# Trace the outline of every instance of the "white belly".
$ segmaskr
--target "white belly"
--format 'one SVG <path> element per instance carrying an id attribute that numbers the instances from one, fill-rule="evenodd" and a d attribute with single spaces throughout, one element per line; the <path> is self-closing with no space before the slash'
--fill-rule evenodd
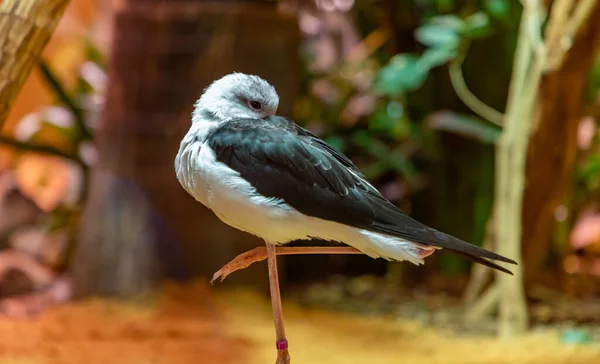
<path id="1" fill-rule="evenodd" d="M 256 189 L 240 176 L 238 172 L 217 160 L 213 151 L 206 143 L 191 143 L 179 150 L 176 162 L 177 177 L 187 192 L 214 212 L 223 222 L 238 229 L 255 235 L 271 243 L 282 244 L 301 239 L 319 239 L 343 242 L 360 250 L 371 257 L 382 257 L 395 260 L 408 260 L 416 264 L 423 263 L 420 257 L 422 248 L 415 244 L 395 237 L 376 233 L 302 214 L 280 199 L 265 197 L 257 193 Z"/>
<path id="2" fill-rule="evenodd" d="M 180 151 L 176 164 L 178 179 L 187 192 L 210 209 L 224 222 L 236 228 L 253 234 L 273 243 L 284 243 L 297 239 L 300 232 L 291 227 L 301 226 L 300 222 L 307 218 L 282 201 L 277 199 L 264 197 L 258 194 L 255 189 L 234 170 L 217 160 L 213 151 L 206 143 L 189 144 L 184 150 Z"/>

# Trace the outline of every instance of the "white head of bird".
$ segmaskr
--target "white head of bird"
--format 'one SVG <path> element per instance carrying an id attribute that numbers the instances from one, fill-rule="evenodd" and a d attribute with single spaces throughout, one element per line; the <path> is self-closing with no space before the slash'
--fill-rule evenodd
<path id="1" fill-rule="evenodd" d="M 279 104 L 279 97 L 274 87 L 260 77 L 241 73 L 231 73 L 215 81 L 209 86 L 206 89 L 195 105 L 195 109 L 191 119 L 193 123 L 200 121 L 206 120 L 207 114 L 214 116 L 214 118 L 220 121 L 228 121 L 234 119 L 246 119 L 264 118 L 275 114 Z"/>

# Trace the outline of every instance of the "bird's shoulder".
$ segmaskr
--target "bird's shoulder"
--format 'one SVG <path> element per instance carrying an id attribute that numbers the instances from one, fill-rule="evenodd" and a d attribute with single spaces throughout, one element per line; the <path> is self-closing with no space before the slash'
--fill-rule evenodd
<path id="1" fill-rule="evenodd" d="M 366 178 L 357 166 L 345 155 L 327 143 L 312 132 L 300 126 L 290 119 L 279 116 L 271 116 L 263 119 L 234 119 L 220 125 L 209 134 L 209 143 L 213 148 L 234 148 L 239 150 L 246 149 L 255 150 L 268 148 L 269 153 L 292 154 L 296 158 L 314 159 L 318 157 L 327 159 L 345 169 L 356 178 L 368 184 Z"/>
<path id="2" fill-rule="evenodd" d="M 266 138 L 270 136 L 280 137 L 284 134 L 299 135 L 297 131 L 298 126 L 292 121 L 286 118 L 273 116 L 271 117 L 261 119 L 257 118 L 241 118 L 228 120 L 212 130 L 208 137 L 217 139 L 226 135 L 238 134 L 241 138 L 250 133 L 255 136 Z"/>

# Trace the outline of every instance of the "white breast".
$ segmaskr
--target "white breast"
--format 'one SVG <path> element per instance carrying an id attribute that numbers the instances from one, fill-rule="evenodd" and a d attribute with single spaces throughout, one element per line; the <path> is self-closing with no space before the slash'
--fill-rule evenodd
<path id="1" fill-rule="evenodd" d="M 176 166 L 177 176 L 181 184 L 187 192 L 214 212 L 224 222 L 239 229 L 261 237 L 272 242 L 285 242 L 296 239 L 296 233 L 289 230 L 284 222 L 296 221 L 305 217 L 279 199 L 263 197 L 256 192 L 255 188 L 242 178 L 238 172 L 217 160 L 213 151 L 207 143 L 194 142 L 189 144 L 181 149 L 176 160 Z"/>

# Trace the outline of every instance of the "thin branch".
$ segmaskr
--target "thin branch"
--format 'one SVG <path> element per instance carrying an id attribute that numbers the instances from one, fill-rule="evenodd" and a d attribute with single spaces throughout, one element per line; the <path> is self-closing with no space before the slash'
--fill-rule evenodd
<path id="1" fill-rule="evenodd" d="M 549 57 L 546 66 L 546 70 L 550 70 L 558 68 L 562 64 L 565 55 L 573 43 L 573 39 L 580 29 L 582 25 L 586 23 L 587 19 L 591 13 L 591 10 L 596 3 L 597 0 L 580 0 L 577 4 L 571 16 L 567 19 L 565 21 L 564 27 L 560 28 L 557 27 L 554 43 L 551 44 L 553 52 L 552 57 Z M 553 9 L 552 12 L 558 13 L 562 9 Z"/>
<path id="2" fill-rule="evenodd" d="M 449 74 L 452 86 L 458 96 L 471 110 L 484 119 L 496 125 L 501 126 L 504 117 L 502 113 L 496 110 L 483 102 L 475 95 L 471 92 L 465 82 L 462 70 L 462 65 L 467 52 L 465 46 L 465 50 L 456 58 L 449 63 Z"/>
<path id="3" fill-rule="evenodd" d="M 67 93 L 59 80 L 49 66 L 43 59 L 38 64 L 44 79 L 57 95 L 62 103 L 66 105 L 74 115 L 76 124 L 83 139 L 87 140 L 92 139 L 92 134 L 85 124 L 85 120 L 82 109 L 76 105 L 72 98 Z"/>
<path id="4" fill-rule="evenodd" d="M 545 17 L 545 12 L 540 0 L 527 0 L 523 2 L 524 7 L 530 12 L 529 19 L 527 23 L 527 34 L 529 38 L 531 46 L 536 54 L 543 55 L 547 52 L 547 48 L 543 38 L 543 29 L 542 25 Z"/>
<path id="5" fill-rule="evenodd" d="M 4 136 L 0 135 L 0 143 L 14 148 L 23 151 L 29 151 L 44 154 L 56 156 L 64 158 L 71 160 L 75 162 L 81 166 L 87 169 L 87 165 L 76 155 L 71 153 L 67 153 L 60 150 L 52 146 L 46 145 L 34 144 L 21 142 L 16 140 L 9 137 Z"/>
<path id="6" fill-rule="evenodd" d="M 527 36 L 525 23 L 527 19 L 526 11 L 524 9 L 518 35 L 517 46 L 515 51 L 513 69 L 509 86 L 507 106 L 506 114 L 509 114 L 509 107 L 512 105 L 517 105 L 523 88 L 526 86 L 525 81 L 531 62 L 532 54 L 529 42 L 531 39 Z"/>
<path id="7" fill-rule="evenodd" d="M 561 36 L 561 32 L 564 28 L 564 25 L 567 21 L 572 11 L 574 4 L 575 0 L 555 0 L 552 4 L 550 13 L 549 17 L 548 26 L 545 31 L 545 40 L 546 44 L 555 44 Z"/>
<path id="8" fill-rule="evenodd" d="M 597 0 L 580 0 L 577 4 L 572 16 L 568 20 L 567 24 L 565 26 L 564 36 L 571 38 L 576 34 L 583 24 L 584 24 L 591 13 L 591 10 L 595 4 Z"/>

